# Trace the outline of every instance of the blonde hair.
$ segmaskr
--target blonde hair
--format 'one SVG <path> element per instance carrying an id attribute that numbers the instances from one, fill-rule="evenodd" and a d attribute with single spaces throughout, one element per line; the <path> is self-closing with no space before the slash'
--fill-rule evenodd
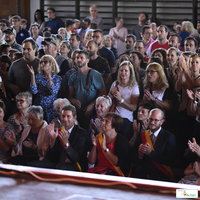
<path id="1" fill-rule="evenodd" d="M 132 63 L 129 61 L 124 61 L 120 64 L 118 72 L 118 79 L 117 77 L 119 84 L 122 84 L 122 80 L 120 74 L 120 68 L 123 66 L 127 66 L 129 67 L 130 75 L 129 81 L 128 85 L 130 89 L 131 88 L 135 85 L 139 85 L 138 84 L 136 80 L 135 73 Z"/>
<path id="2" fill-rule="evenodd" d="M 184 21 L 182 24 L 183 30 L 191 34 L 194 32 L 194 28 L 193 24 L 189 21 Z"/>
<path id="3" fill-rule="evenodd" d="M 43 57 L 42 55 L 41 62 L 45 57 L 52 65 L 52 70 L 51 68 L 52 75 L 59 73 L 60 70 L 58 65 L 55 59 L 50 55 L 44 55 Z M 39 69 L 38 70 L 40 74 L 43 74 L 44 72 L 41 67 L 41 64 L 39 64 Z"/>
<path id="4" fill-rule="evenodd" d="M 191 64 L 191 59 L 194 57 L 198 57 L 200 60 L 200 55 L 197 53 L 193 53 L 189 55 L 189 60 L 188 58 L 189 65 L 189 69 L 191 72 L 191 66 L 190 68 Z"/>
<path id="5" fill-rule="evenodd" d="M 146 70 L 147 72 L 149 67 L 153 67 L 158 74 L 157 83 L 157 89 L 158 91 L 162 91 L 164 87 L 167 87 L 168 89 L 169 85 L 167 79 L 164 72 L 163 67 L 159 64 L 155 62 L 152 63 L 151 63 L 147 66 Z M 144 89 L 148 89 L 149 90 L 151 86 L 151 84 L 148 80 L 147 74 L 146 72 L 145 77 L 143 82 L 144 88 Z"/>
<path id="6" fill-rule="evenodd" d="M 58 35 L 62 29 L 65 33 L 65 37 L 67 37 L 67 32 L 65 28 L 63 27 L 62 27 L 58 29 Z"/>
<path id="7" fill-rule="evenodd" d="M 112 48 L 115 44 L 115 40 L 113 36 L 109 35 L 105 35 L 104 37 L 104 41 L 103 42 L 104 46 L 106 46 L 105 42 L 106 38 L 110 38 L 112 42 Z"/>
<path id="8" fill-rule="evenodd" d="M 84 40 L 87 40 L 87 36 L 90 32 L 92 36 L 92 34 L 93 30 L 88 30 L 85 35 L 84 38 Z"/>

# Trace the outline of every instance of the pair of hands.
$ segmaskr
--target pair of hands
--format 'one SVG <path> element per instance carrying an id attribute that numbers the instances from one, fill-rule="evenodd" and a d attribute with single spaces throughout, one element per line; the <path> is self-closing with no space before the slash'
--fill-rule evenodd
<path id="1" fill-rule="evenodd" d="M 91 136 L 93 146 L 95 146 L 96 148 L 98 140 L 98 136 L 95 136 L 93 133 Z M 103 137 L 102 148 L 104 151 L 107 147 L 106 146 L 106 137 L 104 133 L 103 132 Z"/>
<path id="2" fill-rule="evenodd" d="M 5 134 L 6 139 L 14 146 L 16 146 L 16 144 L 17 144 L 15 135 L 12 131 L 10 132 L 6 131 Z M 24 141 L 23 144 L 25 147 L 33 149 L 33 150 L 36 149 L 37 145 L 34 144 L 32 140 L 28 138 L 28 141 Z"/>
<path id="3" fill-rule="evenodd" d="M 120 39 L 120 36 L 116 33 L 114 31 L 113 36 L 114 38 L 119 39 Z"/>
<path id="4" fill-rule="evenodd" d="M 100 119 L 99 118 L 95 118 L 95 120 L 94 122 L 92 118 L 90 122 L 91 129 L 93 132 L 97 132 L 95 131 L 101 132 L 102 128 L 102 123 Z"/>
<path id="5" fill-rule="evenodd" d="M 200 147 L 196 142 L 195 138 L 192 138 L 192 141 L 189 140 L 188 143 L 188 145 L 191 151 L 196 154 L 200 157 Z"/>
<path id="6" fill-rule="evenodd" d="M 50 136 L 52 140 L 54 140 L 58 137 L 60 138 L 63 144 L 65 144 L 69 142 L 68 138 L 69 136 L 69 135 L 68 131 L 64 129 L 65 130 L 58 131 L 58 129 L 57 127 L 55 132 L 54 129 L 54 128 L 53 124 L 49 124 L 48 127 L 48 131 Z"/>
<path id="7" fill-rule="evenodd" d="M 133 126 L 134 134 L 138 134 L 140 131 L 140 123 L 137 124 L 137 120 L 134 120 L 133 122 Z M 141 131 L 145 131 L 148 127 L 148 120 L 146 120 L 142 122 L 143 124 L 142 123 L 142 127 Z"/>
<path id="8" fill-rule="evenodd" d="M 194 95 L 194 92 L 191 90 L 187 89 L 187 93 L 189 98 L 193 100 L 197 99 L 196 98 L 200 100 L 200 92 L 198 91 L 197 90 Z"/>
<path id="9" fill-rule="evenodd" d="M 122 99 L 121 93 L 120 92 L 116 86 L 112 88 L 111 91 L 111 95 L 115 98 L 120 102 Z"/>
<path id="10" fill-rule="evenodd" d="M 144 144 L 140 144 L 139 149 L 139 157 L 141 157 L 141 158 L 145 155 L 143 154 L 150 155 L 151 151 L 152 151 L 151 147 L 149 143 L 145 143 L 145 146 Z"/>
<path id="11" fill-rule="evenodd" d="M 148 91 L 150 90 L 145 89 L 144 92 L 144 99 L 147 99 L 148 101 L 152 101 L 150 100 L 155 101 L 155 97 Z"/>
<path id="12" fill-rule="evenodd" d="M 85 116 L 88 118 L 92 117 L 92 115 L 94 107 L 93 103 L 89 104 L 89 105 L 85 107 L 84 112 L 85 110 Z M 72 99 L 71 101 L 72 103 L 75 107 L 80 109 L 81 107 L 81 102 L 77 99 Z"/>

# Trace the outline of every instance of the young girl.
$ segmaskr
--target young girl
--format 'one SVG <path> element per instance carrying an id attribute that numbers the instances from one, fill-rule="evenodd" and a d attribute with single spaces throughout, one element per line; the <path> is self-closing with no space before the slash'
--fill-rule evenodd
<path id="1" fill-rule="evenodd" d="M 104 38 L 104 46 L 111 50 L 115 56 L 115 59 L 119 58 L 118 57 L 118 51 L 116 47 L 114 47 L 115 43 L 115 39 L 110 35 L 105 35 Z"/>

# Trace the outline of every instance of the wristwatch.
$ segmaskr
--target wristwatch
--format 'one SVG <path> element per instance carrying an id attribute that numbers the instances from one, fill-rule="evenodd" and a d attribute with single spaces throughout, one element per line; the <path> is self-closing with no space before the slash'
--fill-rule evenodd
<path id="1" fill-rule="evenodd" d="M 120 104 L 124 102 L 124 99 L 121 99 L 120 103 L 119 101 Z"/>
<path id="2" fill-rule="evenodd" d="M 63 146 L 68 147 L 70 146 L 70 143 L 68 142 Z"/>
<path id="3" fill-rule="evenodd" d="M 104 151 L 105 151 L 105 153 L 109 152 L 110 151 L 107 147 Z"/>

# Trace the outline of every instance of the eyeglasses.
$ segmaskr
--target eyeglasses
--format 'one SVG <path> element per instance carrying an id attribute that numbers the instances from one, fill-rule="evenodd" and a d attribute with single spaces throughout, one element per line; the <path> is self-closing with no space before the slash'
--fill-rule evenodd
<path id="1" fill-rule="evenodd" d="M 101 36 L 99 36 L 95 35 L 97 36 L 92 36 L 92 38 L 99 38 Z"/>
<path id="2" fill-rule="evenodd" d="M 49 62 L 51 62 L 46 60 L 44 61 L 40 61 L 40 65 L 44 63 L 45 65 Z"/>
<path id="3" fill-rule="evenodd" d="M 8 25 L 4 24 L 0 24 L 0 26 L 6 27 Z"/>
<path id="4" fill-rule="evenodd" d="M 159 72 L 157 71 L 151 70 L 147 70 L 146 72 L 148 75 L 148 73 L 152 74 L 156 72 Z"/>
<path id="5" fill-rule="evenodd" d="M 152 35 L 153 35 L 153 32 L 146 32 L 143 34 Z"/>
<path id="6" fill-rule="evenodd" d="M 21 99 L 16 99 L 16 103 L 20 102 L 19 103 L 21 104 L 25 102 L 25 100 Z"/>
<path id="7" fill-rule="evenodd" d="M 161 118 L 161 120 L 149 118 L 149 121 L 153 122 L 157 122 L 156 123 L 162 120 Z"/>

